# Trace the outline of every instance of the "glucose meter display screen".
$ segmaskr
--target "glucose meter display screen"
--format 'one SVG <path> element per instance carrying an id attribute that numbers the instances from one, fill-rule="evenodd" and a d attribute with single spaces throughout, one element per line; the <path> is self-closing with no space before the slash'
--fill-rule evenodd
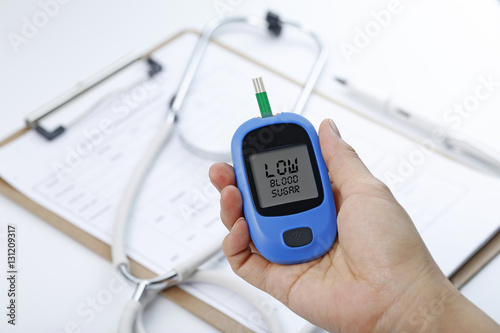
<path id="1" fill-rule="evenodd" d="M 307 146 L 306 144 L 298 144 L 280 148 L 276 148 L 250 155 L 249 160 L 254 180 L 260 206 L 264 208 L 301 201 L 318 197 L 318 192 L 310 159 Z"/>

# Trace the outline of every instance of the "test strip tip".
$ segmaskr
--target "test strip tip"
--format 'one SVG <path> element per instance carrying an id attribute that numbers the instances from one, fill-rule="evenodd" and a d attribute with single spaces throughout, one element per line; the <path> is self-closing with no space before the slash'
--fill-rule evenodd
<path id="1" fill-rule="evenodd" d="M 265 88 L 263 82 L 262 77 L 257 77 L 259 78 L 255 78 L 252 80 L 254 85 L 255 90 L 257 94 L 260 93 L 265 92 Z"/>

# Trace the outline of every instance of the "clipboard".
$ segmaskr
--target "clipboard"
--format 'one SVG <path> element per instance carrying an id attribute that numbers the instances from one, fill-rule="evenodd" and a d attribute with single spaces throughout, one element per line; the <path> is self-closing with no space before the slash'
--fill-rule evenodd
<path id="1" fill-rule="evenodd" d="M 111 262 L 111 250 L 109 245 L 80 229 L 65 219 L 37 203 L 15 189 L 0 177 L 0 192 L 10 199 L 88 248 L 107 260 Z M 251 330 L 218 310 L 200 300 L 178 287 L 173 287 L 161 293 L 168 298 L 222 332 L 252 332 Z M 469 258 L 467 262 L 454 273 L 450 278 L 453 284 L 459 288 L 467 282 L 500 252 L 500 230 L 475 253 Z M 214 40 L 213 42 L 227 50 L 270 71 L 283 78 L 300 85 L 298 82 L 260 63 L 221 43 Z M 173 36 L 131 62 L 147 58 L 153 53 L 169 43 L 186 34 L 191 33 L 199 35 L 199 32 L 191 30 L 184 30 Z M 156 276 L 153 272 L 131 259 L 131 269 L 137 275 L 146 278 Z M 32 129 L 29 125 L 0 142 L 0 147 L 16 140 Z M 59 106 L 87 91 L 89 87 L 84 87 L 79 91 L 68 94 L 58 99 Z M 325 95 L 315 91 L 314 94 L 320 96 L 333 103 L 338 104 L 351 111 L 359 114 L 356 110 L 344 105 Z M 98 85 L 107 78 L 112 76 L 120 69 L 116 70 L 95 80 L 90 84 L 90 88 Z M 49 112 L 55 108 L 44 106 L 45 112 Z M 124 64 L 123 68 L 128 67 Z"/>

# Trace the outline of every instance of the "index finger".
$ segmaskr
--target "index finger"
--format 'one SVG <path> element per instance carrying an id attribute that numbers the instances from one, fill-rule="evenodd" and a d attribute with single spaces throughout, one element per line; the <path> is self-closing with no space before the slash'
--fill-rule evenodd
<path id="1" fill-rule="evenodd" d="M 226 163 L 218 162 L 211 166 L 209 173 L 209 177 L 212 183 L 216 188 L 220 192 L 227 186 L 231 185 L 236 186 L 236 180 L 234 171 L 233 167 Z"/>

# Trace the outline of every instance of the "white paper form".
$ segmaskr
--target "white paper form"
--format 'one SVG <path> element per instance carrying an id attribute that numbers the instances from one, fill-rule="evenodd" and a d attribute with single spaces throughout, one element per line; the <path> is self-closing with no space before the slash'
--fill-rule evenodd
<path id="1" fill-rule="evenodd" d="M 154 58 L 164 66 L 165 72 L 151 86 L 143 86 L 105 104 L 53 142 L 47 142 L 36 133 L 30 132 L 0 150 L 0 175 L 21 192 L 79 227 L 109 244 L 116 207 L 124 187 L 165 113 L 167 105 L 178 83 L 195 41 L 194 36 L 190 35 L 173 42 L 155 54 Z M 127 251 L 131 257 L 157 273 L 164 272 L 206 246 L 210 242 L 226 233 L 219 219 L 219 198 L 208 179 L 208 168 L 214 162 L 192 155 L 180 141 L 178 133 L 174 133 L 151 172 L 138 199 L 128 232 Z M 393 189 L 397 198 L 409 212 L 436 260 L 448 276 L 500 226 L 500 218 L 495 215 L 495 200 L 500 190 L 500 181 L 472 171 L 438 155 L 427 157 L 420 167 Z M 179 120 L 178 130 L 191 141 L 211 147 L 229 147 L 230 138 L 238 125 L 259 113 L 250 78 L 264 76 L 274 113 L 290 110 L 299 91 L 298 87 L 282 78 L 215 45 L 210 48 Z M 336 121 L 345 139 L 356 149 L 372 171 L 382 179 L 390 172 L 397 172 L 400 161 L 420 147 L 413 142 L 366 119 L 316 96 L 311 101 L 305 114 L 317 127 L 322 119 L 329 117 Z M 235 295 L 217 287 L 194 285 L 184 287 L 191 293 L 257 331 L 266 331 L 259 316 Z M 286 332 L 298 331 L 302 320 L 278 303 L 265 296 L 281 317 Z M 231 273 L 226 261 L 219 257 L 206 267 Z M 123 82 L 110 82 L 109 86 L 123 86 Z"/>

